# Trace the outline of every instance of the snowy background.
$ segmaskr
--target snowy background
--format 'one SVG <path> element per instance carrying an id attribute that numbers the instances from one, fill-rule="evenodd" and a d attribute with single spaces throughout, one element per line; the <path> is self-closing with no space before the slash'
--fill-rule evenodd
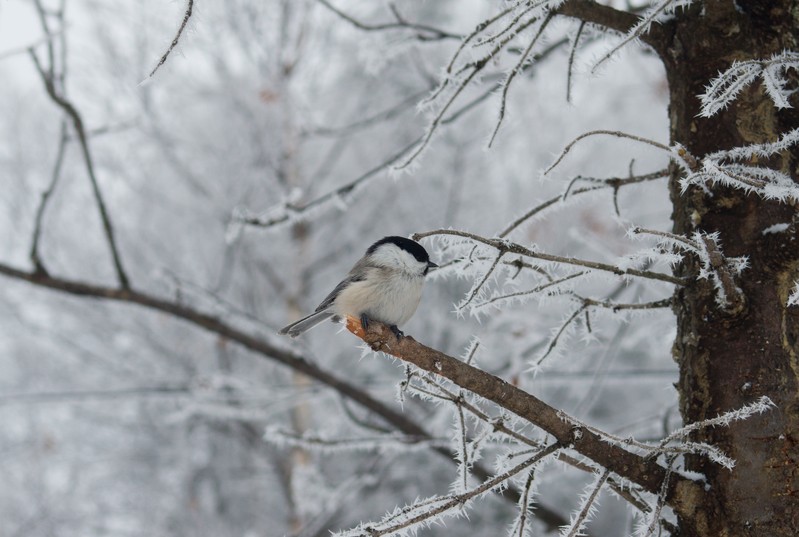
<path id="1" fill-rule="evenodd" d="M 47 42 L 34 1 L 6 0 L 0 6 L 0 171 L 0 263 L 31 271 L 30 248 L 42 195 L 53 179 L 64 127 L 63 160 L 42 221 L 39 252 L 43 264 L 52 276 L 112 287 L 118 283 L 79 144 L 68 117 L 49 99 L 27 47 L 47 66 L 50 41 L 64 93 L 83 117 L 97 177 L 132 287 L 211 315 L 245 332 L 294 350 L 419 422 L 444 446 L 453 441 L 453 408 L 409 397 L 396 401 L 404 367 L 361 350 L 358 340 L 327 323 L 293 343 L 276 337 L 276 329 L 315 307 L 369 245 L 381 237 L 450 227 L 492 238 L 537 204 L 564 193 L 576 176 L 603 178 L 649 173 L 665 168 L 667 156 L 644 144 L 608 136 L 585 139 L 544 179 L 541 174 L 573 138 L 592 129 L 619 130 L 668 144 L 667 95 L 663 71 L 653 54 L 632 44 L 591 75 L 592 62 L 619 39 L 586 30 L 574 66 L 570 104 L 565 100 L 570 46 L 560 46 L 519 76 L 509 89 L 506 116 L 491 149 L 486 147 L 497 121 L 501 91 L 468 105 L 502 79 L 519 55 L 498 63 L 452 105 L 458 119 L 441 126 L 408 171 L 396 171 L 392 158 L 424 134 L 434 112 L 416 105 L 434 89 L 459 40 L 420 41 L 406 29 L 363 32 L 316 1 L 198 1 L 180 44 L 153 77 L 147 77 L 173 39 L 186 7 L 183 2 L 83 0 L 44 3 L 51 36 Z M 205 535 L 322 535 L 374 519 L 417 498 L 447 492 L 458 477 L 457 468 L 427 446 L 390 442 L 383 422 L 335 392 L 237 344 L 172 316 L 135 305 L 75 297 L 0 276 L 0 536 Z M 460 357 L 475 336 L 481 342 L 474 362 L 583 421 L 623 436 L 658 437 L 678 424 L 671 345 L 675 330 L 669 308 L 630 313 L 597 308 L 564 325 L 580 307 L 568 294 L 479 303 L 536 286 L 536 276 L 507 267 L 490 279 L 468 306 L 460 308 L 493 260 L 490 250 L 478 250 L 471 264 L 451 264 L 428 281 L 421 307 L 403 330 L 436 349 Z M 508 238 L 548 253 L 613 264 L 650 244 L 626 233 L 632 225 L 668 231 L 670 206 L 664 178 L 620 188 L 616 215 L 612 188 L 579 195 L 577 181 L 566 198 L 515 229 Z M 401 14 L 462 36 L 497 11 L 497 1 L 397 2 Z M 596 274 L 576 280 L 567 290 L 599 300 L 633 303 L 669 298 L 671 284 Z M 567 518 L 592 475 L 552 463 L 537 473 L 540 503 Z M 515 517 L 515 505 L 491 496 L 462 517 L 423 534 L 501 535 Z M 608 496 L 591 530 L 596 535 L 629 532 L 632 516 L 623 503 Z M 393 19 L 384 2 L 336 2 L 357 19 L 376 23 Z M 439 265 L 469 253 L 471 245 L 434 238 L 422 241 Z M 289 447 L 276 430 L 332 439 L 363 439 L 356 445 Z M 576 24 L 555 20 L 544 35 L 543 48 L 575 35 Z M 357 186 L 298 214 L 285 205 L 302 206 L 357 180 Z M 243 217 L 286 221 L 266 228 L 242 223 Z M 486 449 L 481 462 L 491 471 L 499 447 Z M 654 264 L 647 268 L 668 274 L 669 266 Z"/>

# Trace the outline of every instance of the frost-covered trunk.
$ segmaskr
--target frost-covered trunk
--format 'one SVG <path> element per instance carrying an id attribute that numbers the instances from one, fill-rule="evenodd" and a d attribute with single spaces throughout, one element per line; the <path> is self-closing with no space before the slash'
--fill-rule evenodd
<path id="1" fill-rule="evenodd" d="M 799 308 L 785 305 L 799 270 L 799 247 L 792 203 L 769 201 L 739 189 L 714 186 L 711 194 L 696 186 L 682 193 L 676 171 L 671 183 L 675 233 L 690 235 L 697 231 L 718 232 L 725 256 L 749 256 L 749 266 L 736 281 L 745 301 L 723 313 L 717 305 L 717 294 L 709 280 L 701 278 L 677 291 L 675 305 L 678 326 L 673 356 L 680 366 L 680 407 L 685 423 L 696 422 L 742 406 L 766 394 L 783 412 L 771 412 L 724 427 L 698 430 L 695 440 L 716 445 L 738 461 L 732 472 L 696 456 L 689 460 L 689 467 L 706 475 L 711 485 L 694 510 L 681 512 L 681 536 L 794 536 L 799 526 L 799 362 Z M 709 1 L 678 14 L 673 26 L 673 42 L 665 60 L 671 95 L 670 116 L 672 141 L 683 144 L 689 153 L 699 158 L 710 152 L 778 140 L 781 134 L 799 127 L 797 108 L 777 110 L 762 84 L 747 85 L 728 108 L 709 118 L 699 117 L 700 102 L 697 96 L 704 92 L 706 84 L 734 61 L 768 58 L 787 49 L 796 49 L 799 6 L 792 0 Z M 799 153 L 795 147 L 766 162 L 758 162 L 796 178 Z M 694 259 L 679 268 L 680 275 L 697 276 L 700 266 Z"/>

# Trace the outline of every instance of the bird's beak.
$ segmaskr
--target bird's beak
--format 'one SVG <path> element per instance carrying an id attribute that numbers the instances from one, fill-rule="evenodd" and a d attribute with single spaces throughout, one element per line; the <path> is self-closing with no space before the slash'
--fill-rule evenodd
<path id="1" fill-rule="evenodd" d="M 424 272 L 428 272 L 430 269 L 434 268 L 438 268 L 438 266 L 437 264 L 430 261 L 428 261 L 427 266 L 427 270 Z"/>

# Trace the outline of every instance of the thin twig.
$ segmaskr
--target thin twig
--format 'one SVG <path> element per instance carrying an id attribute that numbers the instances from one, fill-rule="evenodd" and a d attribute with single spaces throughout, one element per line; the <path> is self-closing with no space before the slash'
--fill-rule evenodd
<path id="1" fill-rule="evenodd" d="M 516 33 L 500 41 L 487 55 L 482 58 L 466 64 L 457 71 L 454 76 L 457 76 L 466 71 L 471 69 L 467 76 L 462 80 L 438 112 L 428 127 L 427 131 L 419 145 L 409 156 L 405 161 L 396 167 L 399 170 L 407 168 L 422 152 L 426 148 L 441 122 L 446 112 L 455 101 L 466 88 L 474 77 L 514 38 Z M 432 95 L 428 100 L 435 100 L 441 93 L 446 85 L 448 85 L 449 78 L 447 78 Z M 523 24 L 519 29 L 520 32 L 534 23 L 536 19 L 531 19 Z"/>
<path id="2" fill-rule="evenodd" d="M 362 184 L 381 171 L 387 168 L 400 159 L 421 141 L 421 137 L 410 143 L 386 160 L 344 185 L 326 193 L 303 205 L 295 205 L 288 203 L 284 204 L 285 213 L 269 218 L 245 214 L 233 215 L 234 220 L 244 224 L 260 227 L 270 227 L 287 222 L 293 218 L 309 211 L 314 208 L 334 199 L 349 195 L 353 192 Z"/>
<path id="3" fill-rule="evenodd" d="M 534 288 L 529 290 L 521 291 L 494 297 L 475 306 L 475 308 L 483 307 L 498 301 L 527 295 L 539 293 L 548 288 L 578 277 L 586 274 L 586 271 L 580 271 L 558 279 L 549 281 Z"/>
<path id="4" fill-rule="evenodd" d="M 591 493 L 587 499 L 585 504 L 572 524 L 571 530 L 566 537 L 575 537 L 581 534 L 583 524 L 591 511 L 591 508 L 595 501 L 599 493 L 610 475 L 610 470 L 605 469 L 599 477 Z"/>
<path id="5" fill-rule="evenodd" d="M 161 57 L 156 65 L 149 74 L 147 78 L 151 78 L 162 65 L 164 65 L 172 51 L 176 48 L 193 12 L 193 8 L 194 0 L 187 0 L 186 9 L 181 23 L 170 45 Z"/>
<path id="6" fill-rule="evenodd" d="M 458 306 L 459 310 L 464 308 L 472 301 L 489 278 L 495 269 L 505 252 L 499 252 L 493 262 L 491 266 L 477 286 L 473 289 L 468 298 L 464 303 Z"/>
<path id="7" fill-rule="evenodd" d="M 540 366 L 547 357 L 549 356 L 556 346 L 560 338 L 571 323 L 586 309 L 585 304 L 579 308 L 575 310 L 571 316 L 567 318 L 551 341 L 543 355 L 538 359 L 534 365 L 536 368 Z"/>
<path id="8" fill-rule="evenodd" d="M 41 199 L 36 213 L 33 236 L 30 253 L 30 259 L 37 271 L 47 273 L 39 253 L 39 245 L 44 214 L 46 207 L 60 177 L 66 149 L 67 141 L 67 129 L 66 122 L 62 120 L 60 130 L 59 140 L 56 158 L 53 167 L 50 183 L 41 195 Z"/>
<path id="9" fill-rule="evenodd" d="M 454 34 L 434 27 L 422 24 L 414 23 L 405 20 L 394 6 L 390 6 L 392 12 L 397 22 L 373 24 L 364 23 L 342 11 L 334 6 L 327 0 L 316 0 L 321 4 L 338 16 L 351 24 L 357 28 L 366 31 L 380 31 L 392 29 L 407 29 L 414 30 L 422 33 L 416 35 L 420 40 L 427 41 L 435 39 L 462 39 L 461 35 Z"/>
<path id="10" fill-rule="evenodd" d="M 530 495 L 535 475 L 535 468 L 532 468 L 530 471 L 524 487 L 522 497 L 519 503 L 519 510 L 520 512 L 518 522 L 518 532 L 515 532 L 518 537 L 522 537 L 526 534 L 525 530 L 528 514 L 530 499 Z"/>
<path id="11" fill-rule="evenodd" d="M 465 37 L 453 55 L 446 69 L 446 74 L 451 74 L 455 62 L 467 44 L 480 33 L 497 21 L 512 11 L 515 6 L 511 5 L 494 16 L 479 23 L 470 34 Z"/>
<path id="12" fill-rule="evenodd" d="M 660 300 L 642 303 L 618 303 L 607 300 L 603 301 L 587 298 L 578 297 L 586 307 L 598 307 L 610 309 L 614 311 L 627 310 L 640 310 L 666 308 L 671 307 L 673 303 L 673 298 L 668 298 Z"/>
<path id="13" fill-rule="evenodd" d="M 626 185 L 659 179 L 664 177 L 668 177 L 669 173 L 667 169 L 663 169 L 652 173 L 638 176 L 623 178 L 608 178 L 600 179 L 578 176 L 572 181 L 582 180 L 602 184 L 595 186 L 579 188 L 572 192 L 568 190 L 564 194 L 555 196 L 533 208 L 506 227 L 498 236 L 503 239 L 523 223 L 537 214 L 563 200 L 566 195 L 574 196 L 610 187 L 617 189 Z"/>
<path id="14" fill-rule="evenodd" d="M 376 124 L 380 122 L 394 117 L 414 107 L 415 103 L 430 91 L 426 88 L 425 90 L 416 92 L 403 99 L 397 104 L 374 114 L 339 127 L 320 127 L 307 129 L 303 134 L 319 136 L 345 136 Z"/>
<path id="15" fill-rule="evenodd" d="M 660 514 L 665 504 L 670 479 L 673 473 L 673 466 L 677 456 L 673 455 L 667 458 L 666 473 L 660 490 L 658 494 L 656 503 L 652 513 L 652 519 L 649 526 L 648 525 L 646 536 L 648 537 L 654 534 L 655 529 L 660 519 Z"/>
<path id="16" fill-rule="evenodd" d="M 510 72 L 507 77 L 503 85 L 503 90 L 500 105 L 499 117 L 487 147 L 491 147 L 499 130 L 505 115 L 508 91 L 513 80 L 518 74 L 522 70 L 523 66 L 536 43 L 554 16 L 554 12 L 549 12 L 539 28 L 538 31 L 522 54 L 518 62 Z"/>
<path id="17" fill-rule="evenodd" d="M 396 524 L 385 526 L 379 529 L 372 526 L 363 528 L 367 535 L 374 537 L 391 534 L 416 525 L 445 512 L 463 505 L 472 499 L 487 492 L 550 455 L 561 449 L 560 443 L 555 442 L 539 452 L 534 456 L 505 472 L 464 493 L 444 496 L 415 505 L 408 512 L 402 511 L 398 515 L 406 515 L 413 512 L 418 507 L 427 507 L 433 503 L 444 502 L 437 506 L 423 511 L 417 515 Z M 390 517 L 379 524 L 382 526 L 392 521 L 394 517 Z"/>
<path id="18" fill-rule="evenodd" d="M 629 230 L 635 234 L 645 234 L 665 238 L 670 240 L 681 247 L 690 251 L 697 252 L 701 247 L 694 241 L 684 236 L 658 230 L 653 230 L 637 226 Z"/>
<path id="19" fill-rule="evenodd" d="M 629 139 L 650 145 L 666 152 L 672 155 L 674 154 L 672 148 L 653 140 L 625 133 L 620 131 L 604 130 L 594 130 L 582 134 L 576 138 L 566 146 L 554 163 L 547 168 L 542 175 L 546 175 L 556 167 L 570 151 L 575 144 L 585 138 L 597 135 L 609 135 Z"/>
<path id="20" fill-rule="evenodd" d="M 567 78 L 566 99 L 567 103 L 571 103 L 572 78 L 573 74 L 574 62 L 577 49 L 582 33 L 587 21 L 581 20 L 577 31 L 571 46 L 571 48 L 567 65 Z"/>

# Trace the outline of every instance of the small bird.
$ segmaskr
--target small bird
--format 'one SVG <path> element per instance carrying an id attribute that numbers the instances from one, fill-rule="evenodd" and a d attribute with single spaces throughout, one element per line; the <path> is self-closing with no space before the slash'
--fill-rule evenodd
<path id="1" fill-rule="evenodd" d="M 279 333 L 294 338 L 328 318 L 335 322 L 346 316 L 358 318 L 366 331 L 371 320 L 387 324 L 398 338 L 405 336 L 398 327 L 410 319 L 415 312 L 421 299 L 424 278 L 430 269 L 439 266 L 430 261 L 427 251 L 418 243 L 405 237 L 388 236 L 372 244 L 361 259 L 355 264 L 348 274 L 321 303 L 313 313 L 281 329 Z"/>

